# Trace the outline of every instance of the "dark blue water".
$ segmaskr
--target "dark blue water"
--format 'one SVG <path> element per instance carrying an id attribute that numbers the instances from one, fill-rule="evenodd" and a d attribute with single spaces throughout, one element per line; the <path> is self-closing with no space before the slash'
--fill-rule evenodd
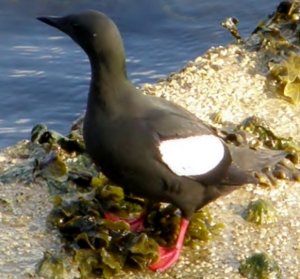
<path id="1" fill-rule="evenodd" d="M 35 124 L 44 122 L 51 128 L 63 133 L 67 132 L 72 121 L 83 112 L 87 96 L 89 75 L 89 67 L 87 59 L 81 50 L 67 37 L 58 31 L 36 20 L 37 15 L 64 15 L 68 13 L 85 9 L 98 9 L 110 15 L 116 22 L 120 29 L 124 39 L 127 55 L 129 77 L 138 85 L 148 82 L 154 82 L 159 78 L 179 69 L 189 61 L 202 54 L 210 47 L 230 43 L 232 39 L 228 32 L 219 25 L 224 18 L 231 16 L 239 17 L 240 23 L 239 28 L 243 36 L 249 35 L 260 19 L 264 18 L 274 10 L 279 1 L 275 0 L 247 0 L 243 1 L 231 0 L 151 0 L 35 0 L 1 0 L 0 9 L 0 148 L 16 143 L 20 139 L 29 138 L 31 129 Z"/>

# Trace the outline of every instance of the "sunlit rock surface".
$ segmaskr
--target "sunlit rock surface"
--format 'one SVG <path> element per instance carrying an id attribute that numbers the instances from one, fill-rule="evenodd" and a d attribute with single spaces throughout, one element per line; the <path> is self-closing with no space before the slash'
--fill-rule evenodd
<path id="1" fill-rule="evenodd" d="M 292 138 L 296 145 L 300 138 L 300 107 L 292 104 L 297 102 L 297 94 L 284 92 L 284 87 L 291 82 L 290 87 L 297 88 L 298 74 L 290 74 L 287 78 L 281 72 L 274 76 L 274 63 L 286 65 L 290 55 L 297 56 L 299 51 L 299 42 L 294 38 L 299 38 L 299 4 L 295 1 L 293 5 L 282 4 L 275 14 L 259 26 L 255 33 L 249 39 L 243 39 L 238 43 L 223 47 L 211 48 L 202 56 L 192 61 L 184 68 L 153 85 L 147 84 L 141 89 L 147 94 L 153 94 L 173 101 L 187 108 L 206 122 L 220 129 L 227 125 L 236 125 L 249 116 L 255 116 L 264 120 L 278 137 Z M 300 182 L 280 180 L 272 187 L 248 185 L 207 206 L 214 224 L 224 224 L 220 233 L 208 242 L 193 241 L 193 245 L 187 245 L 178 263 L 164 274 L 156 274 L 149 271 L 122 271 L 113 278 L 224 278 L 239 279 L 243 278 L 239 271 L 240 262 L 258 253 L 265 253 L 272 256 L 283 278 L 296 278 L 300 271 Z M 35 273 L 37 266 L 43 258 L 44 253 L 60 254 L 62 243 L 57 231 L 47 227 L 46 222 L 53 205 L 51 188 L 42 174 L 36 175 L 36 159 L 45 158 L 48 149 L 34 143 L 21 142 L 0 152 L 0 269 L 2 278 L 40 278 Z M 276 218 L 269 224 L 258 225 L 246 221 L 243 217 L 243 213 L 251 201 L 259 199 L 270 200 L 276 211 Z M 77 268 L 68 258 L 65 263 L 66 269 L 60 273 L 61 278 L 74 278 L 79 276 Z M 62 171 L 61 180 L 65 179 Z"/>

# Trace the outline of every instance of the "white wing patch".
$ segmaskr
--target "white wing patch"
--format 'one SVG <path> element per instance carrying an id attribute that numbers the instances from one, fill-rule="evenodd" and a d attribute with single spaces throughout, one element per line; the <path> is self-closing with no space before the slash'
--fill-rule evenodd
<path id="1" fill-rule="evenodd" d="M 159 146 L 160 153 L 161 153 L 163 162 L 176 174 L 180 176 L 191 176 L 202 175 L 208 172 L 217 166 L 224 157 L 224 146 L 221 140 L 217 137 L 213 135 L 203 135 L 201 136 L 195 136 L 186 138 L 182 138 L 166 140 L 161 142 Z"/>

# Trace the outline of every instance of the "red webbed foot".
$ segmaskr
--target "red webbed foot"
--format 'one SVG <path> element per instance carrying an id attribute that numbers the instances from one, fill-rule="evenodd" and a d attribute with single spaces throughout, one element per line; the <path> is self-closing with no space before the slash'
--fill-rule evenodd
<path id="1" fill-rule="evenodd" d="M 170 248 L 166 247 L 159 247 L 159 257 L 158 261 L 150 265 L 149 268 L 150 270 L 163 272 L 173 265 L 178 259 L 180 255 L 183 245 L 184 239 L 187 229 L 189 222 L 190 221 L 186 219 L 182 219 L 180 225 L 180 229 L 179 233 L 175 246 Z"/>
<path id="2" fill-rule="evenodd" d="M 181 249 L 177 249 L 176 247 L 172 248 L 163 247 L 159 247 L 159 260 L 149 266 L 149 269 L 153 271 L 160 271 L 160 272 L 164 271 L 173 265 L 178 259 L 180 255 Z"/>
<path id="3" fill-rule="evenodd" d="M 131 230 L 136 232 L 140 232 L 144 230 L 144 219 L 145 217 L 143 213 L 139 216 L 135 218 L 126 218 L 120 217 L 108 212 L 104 213 L 105 219 L 112 221 L 122 221 L 127 222 L 130 226 Z"/>

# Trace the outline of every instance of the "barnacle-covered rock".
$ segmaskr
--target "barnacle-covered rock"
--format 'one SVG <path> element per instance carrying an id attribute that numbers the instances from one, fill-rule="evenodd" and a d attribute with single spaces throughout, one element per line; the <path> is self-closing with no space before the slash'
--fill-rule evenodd
<path id="1" fill-rule="evenodd" d="M 271 202 L 266 200 L 260 199 L 258 199 L 258 200 L 250 202 L 247 208 L 244 213 L 244 218 L 249 222 L 256 223 L 254 224 L 260 225 L 269 224 L 273 223 L 277 221 L 277 213 Z"/>
<path id="2" fill-rule="evenodd" d="M 271 257 L 265 253 L 257 253 L 253 255 L 244 260 L 240 263 L 239 271 L 241 275 L 248 279 L 281 279 L 282 275 L 281 270 L 276 261 Z"/>

